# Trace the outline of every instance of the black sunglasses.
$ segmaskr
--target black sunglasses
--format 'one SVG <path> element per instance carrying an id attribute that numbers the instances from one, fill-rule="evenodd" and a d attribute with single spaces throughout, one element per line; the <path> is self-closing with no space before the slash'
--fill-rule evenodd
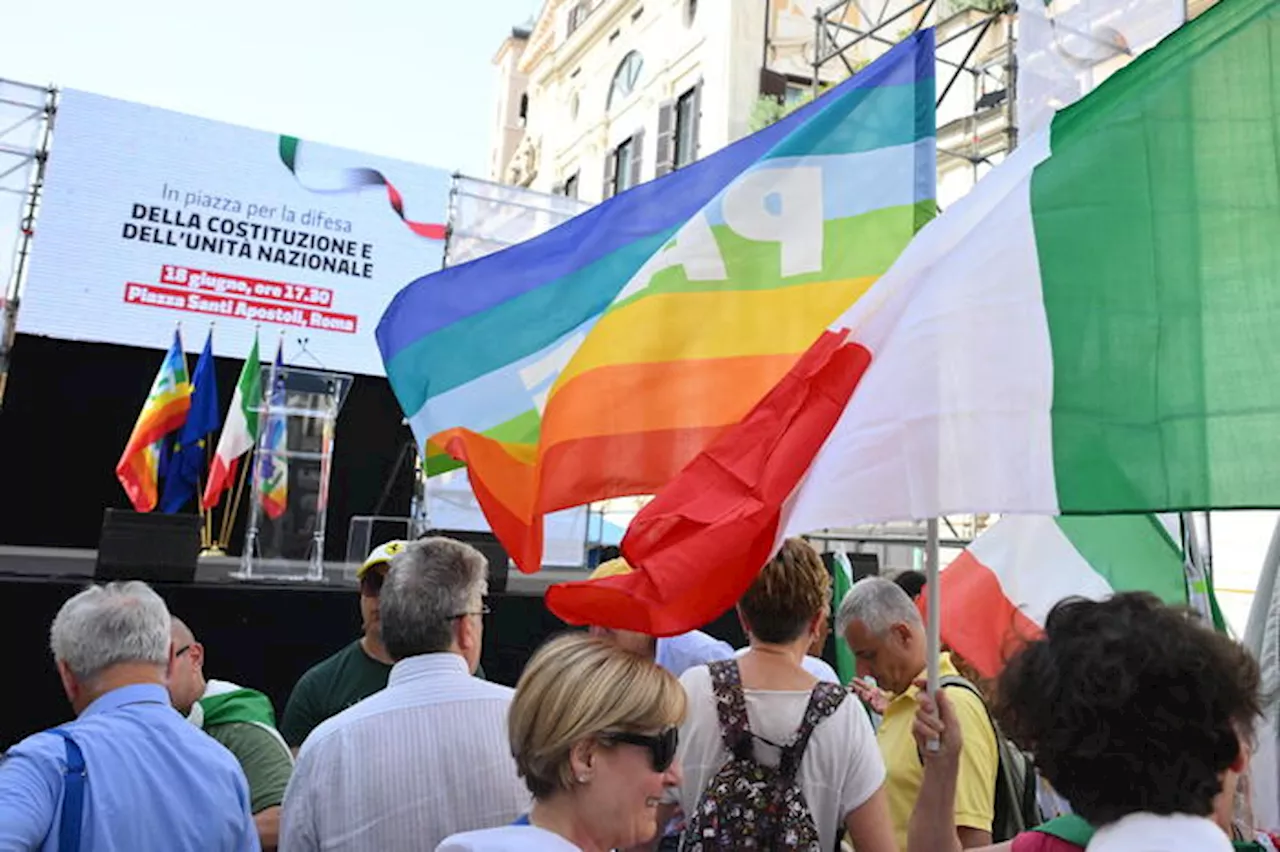
<path id="1" fill-rule="evenodd" d="M 653 771 L 659 773 L 665 772 L 672 764 L 676 756 L 678 744 L 678 728 L 670 727 L 656 735 L 647 735 L 625 732 L 607 732 L 600 734 L 601 738 L 612 742 L 629 744 L 643 747 L 649 750 Z"/>

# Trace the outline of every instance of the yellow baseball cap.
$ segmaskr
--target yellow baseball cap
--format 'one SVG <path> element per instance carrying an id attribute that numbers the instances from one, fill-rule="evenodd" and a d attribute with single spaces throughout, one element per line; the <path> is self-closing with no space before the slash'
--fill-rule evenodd
<path id="1" fill-rule="evenodd" d="M 611 577 L 625 575 L 633 572 L 634 570 L 624 558 L 618 557 L 607 561 L 601 564 L 589 575 L 588 580 L 596 580 Z"/>
<path id="2" fill-rule="evenodd" d="M 394 556 L 404 551 L 408 543 L 402 540 L 391 540 L 374 549 L 356 572 L 356 577 L 359 581 L 369 570 L 377 566 L 389 563 Z"/>

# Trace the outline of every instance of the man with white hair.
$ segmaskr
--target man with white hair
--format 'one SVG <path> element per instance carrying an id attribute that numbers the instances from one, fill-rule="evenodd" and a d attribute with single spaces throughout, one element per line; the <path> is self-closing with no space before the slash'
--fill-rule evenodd
<path id="1" fill-rule="evenodd" d="M 9 750 L 0 763 L 0 849 L 49 852 L 168 852 L 175 850 L 260 850 L 251 813 L 246 779 L 231 752 L 188 723 L 172 706 L 165 684 L 172 658 L 170 616 L 162 599 L 143 582 L 124 582 L 90 587 L 65 602 L 52 623 L 49 641 L 64 689 L 77 720 L 29 737 Z"/>
<path id="2" fill-rule="evenodd" d="M 855 583 L 840 604 L 835 625 L 855 656 L 859 676 L 870 675 L 891 694 L 877 736 L 887 772 L 885 784 L 899 849 L 907 849 L 907 829 L 923 781 L 923 768 L 912 732 L 920 691 L 913 683 L 926 677 L 926 633 L 921 615 L 908 593 L 893 581 L 882 577 L 866 577 Z M 959 687 L 946 690 L 964 735 L 954 812 L 957 836 L 963 848 L 985 847 L 991 843 L 999 758 L 994 730 L 982 698 L 967 689 Z M 959 673 L 946 652 L 939 659 L 940 676 L 959 678 Z"/>
<path id="3" fill-rule="evenodd" d="M 395 662 L 386 687 L 320 724 L 304 741 L 283 804 L 280 848 L 286 852 L 352 852 L 432 849 L 450 834 L 508 824 L 524 813 L 530 803 L 528 790 L 518 776 L 508 739 L 507 716 L 514 690 L 473 677 L 481 653 L 488 562 L 477 549 L 455 540 L 437 537 L 409 543 L 393 557 L 380 591 L 381 640 Z"/>

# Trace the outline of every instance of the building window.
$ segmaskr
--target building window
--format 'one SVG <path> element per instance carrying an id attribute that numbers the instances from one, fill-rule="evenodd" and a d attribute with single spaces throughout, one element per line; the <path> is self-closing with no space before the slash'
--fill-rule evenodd
<path id="1" fill-rule="evenodd" d="M 602 197 L 607 199 L 634 186 L 640 182 L 641 167 L 643 160 L 643 142 L 644 132 L 642 127 L 610 151 L 605 158 L 605 167 Z"/>
<path id="2" fill-rule="evenodd" d="M 607 101 L 607 108 L 611 108 L 634 92 L 635 87 L 639 80 L 643 67 L 643 59 L 637 51 L 631 51 L 623 59 L 616 71 L 611 84 Z"/>
<path id="3" fill-rule="evenodd" d="M 524 93 L 520 96 L 518 117 L 520 126 L 527 126 L 529 102 L 528 93 Z"/>
<path id="4" fill-rule="evenodd" d="M 697 0 L 686 0 L 685 7 L 685 26 L 692 26 L 696 18 L 698 4 Z"/>
<path id="5" fill-rule="evenodd" d="M 634 156 L 635 155 L 633 139 L 627 139 L 617 146 L 613 153 L 614 161 L 614 179 L 613 194 L 621 193 L 633 185 L 632 177 Z"/>
<path id="6" fill-rule="evenodd" d="M 579 197 L 579 175 L 575 173 L 567 179 L 564 185 L 563 193 L 566 197 L 576 199 Z"/>
<path id="7" fill-rule="evenodd" d="M 699 97 L 700 87 L 694 87 L 686 92 L 677 99 L 675 114 L 674 165 L 677 169 L 687 165 L 697 159 L 697 134 L 699 115 Z"/>
<path id="8" fill-rule="evenodd" d="M 581 0 L 569 10 L 567 26 L 567 34 L 572 34 L 585 20 L 589 13 L 589 8 L 587 0 Z"/>
<path id="9" fill-rule="evenodd" d="M 812 83 L 800 83 L 792 81 L 787 81 L 783 100 L 786 105 L 792 105 L 808 98 L 812 92 Z"/>
<path id="10" fill-rule="evenodd" d="M 580 105 L 580 98 L 578 93 L 574 92 L 571 96 L 569 107 L 570 120 L 575 120 L 578 118 Z"/>

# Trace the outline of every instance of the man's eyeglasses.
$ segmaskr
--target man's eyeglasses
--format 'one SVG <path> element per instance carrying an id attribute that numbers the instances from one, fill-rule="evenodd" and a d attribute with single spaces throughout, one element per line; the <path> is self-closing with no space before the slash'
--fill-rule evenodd
<path id="1" fill-rule="evenodd" d="M 188 644 L 180 648 L 175 651 L 174 656 L 176 658 L 180 657 L 186 653 L 191 649 L 192 645 Z"/>
<path id="2" fill-rule="evenodd" d="M 484 616 L 491 613 L 491 608 L 486 604 L 482 604 L 478 611 L 470 611 L 458 613 L 450 616 L 447 619 L 451 621 L 463 618 L 469 616 Z"/>
<path id="3" fill-rule="evenodd" d="M 600 735 L 602 739 L 613 742 L 629 744 L 643 747 L 649 750 L 653 771 L 659 773 L 665 772 L 672 764 L 676 755 L 678 744 L 678 728 L 670 727 L 656 735 L 648 735 L 626 732 L 605 732 Z"/>

